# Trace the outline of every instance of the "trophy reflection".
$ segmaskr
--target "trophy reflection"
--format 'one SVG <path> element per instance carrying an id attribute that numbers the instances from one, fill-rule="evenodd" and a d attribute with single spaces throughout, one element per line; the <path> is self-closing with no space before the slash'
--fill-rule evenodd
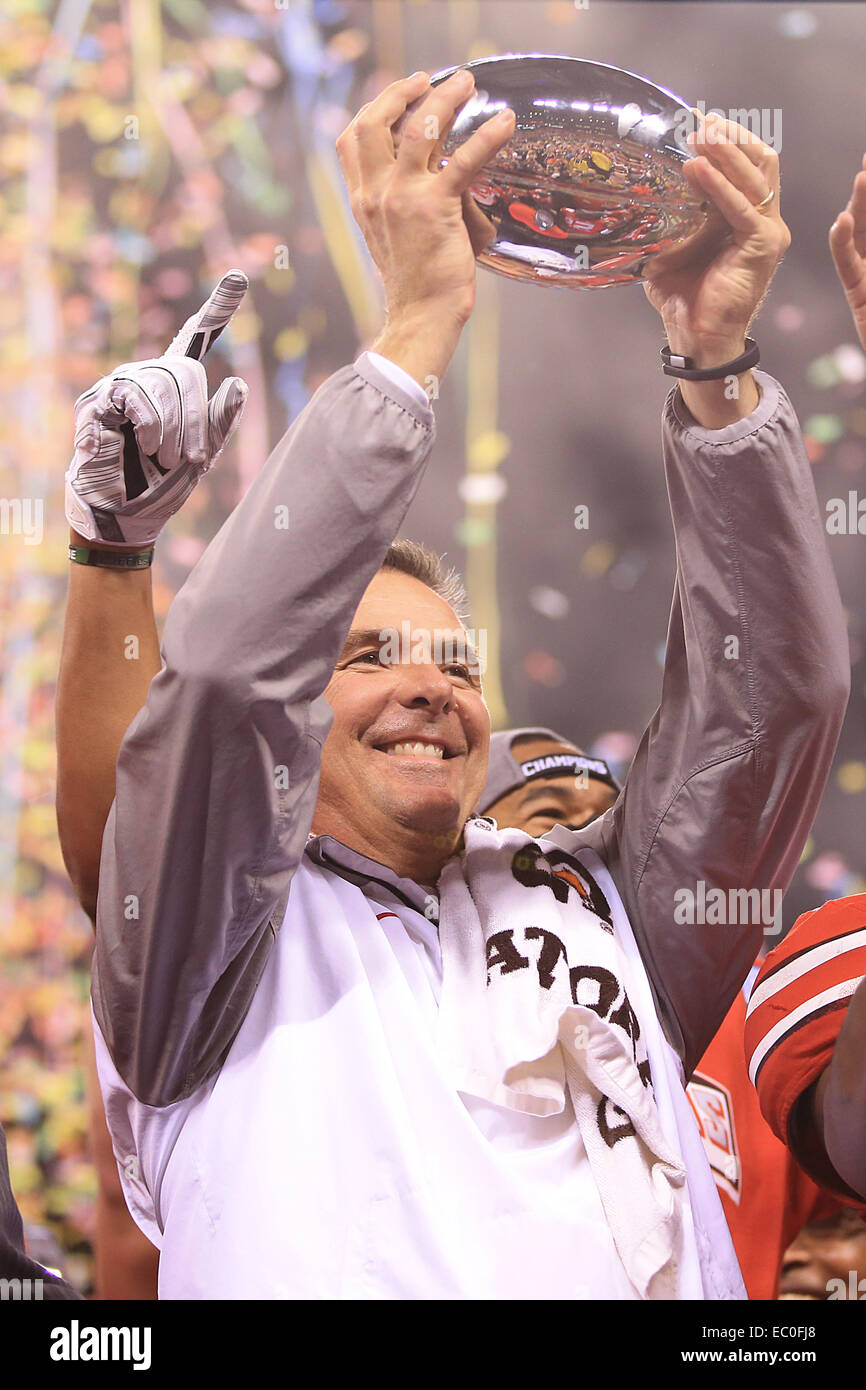
<path id="1" fill-rule="evenodd" d="M 608 65 L 563 57 L 511 55 L 474 61 L 465 65 L 475 75 L 476 91 L 459 112 L 441 147 L 443 161 L 497 110 L 509 105 L 517 114 L 514 136 L 472 184 L 473 214 L 467 220 L 480 263 L 501 274 L 533 283 L 591 289 L 638 282 L 648 259 L 703 244 L 709 205 L 692 190 L 682 171 L 689 152 L 684 136 L 694 123 L 688 107 L 680 98 L 640 77 Z M 435 85 L 457 70 L 453 67 L 431 78 Z"/>

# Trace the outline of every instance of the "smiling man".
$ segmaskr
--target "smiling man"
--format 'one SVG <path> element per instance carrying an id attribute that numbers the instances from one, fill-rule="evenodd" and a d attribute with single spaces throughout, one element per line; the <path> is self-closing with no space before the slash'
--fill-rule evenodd
<path id="1" fill-rule="evenodd" d="M 664 411 L 664 449 L 678 553 L 662 698 L 616 805 L 582 831 L 557 830 L 537 841 L 471 816 L 485 782 L 490 724 L 454 581 L 425 550 L 393 543 L 433 445 L 433 415 L 422 384 L 443 376 L 474 303 L 475 261 L 463 194 L 513 130 L 513 113 L 498 113 L 442 168 L 435 143 L 474 86 L 465 72 L 431 90 L 424 73 L 394 84 L 361 111 L 337 143 L 354 209 L 385 284 L 388 316 L 374 347 L 319 388 L 171 605 L 160 669 L 122 744 L 100 862 L 93 997 L 97 1057 L 109 1126 L 130 1211 L 159 1249 L 163 1298 L 739 1298 L 744 1291 L 683 1083 L 752 963 L 762 926 L 677 926 L 674 893 L 697 878 L 736 888 L 785 886 L 795 868 L 827 775 L 847 696 L 846 634 L 808 464 L 791 407 L 773 379 L 742 367 L 744 335 L 789 238 L 779 215 L 776 155 L 736 126 L 699 138 L 688 176 L 715 205 L 730 234 L 702 264 L 657 266 L 646 287 L 675 351 L 695 363 Z M 87 552 L 71 587 L 63 681 L 65 758 L 93 700 L 77 638 L 92 620 L 99 568 L 147 513 L 149 489 L 92 509 L 138 368 L 129 365 L 103 387 L 104 415 L 78 421 L 72 512 Z M 144 467 L 162 437 L 181 467 L 201 468 L 210 438 L 203 368 L 190 372 L 191 447 L 176 416 L 148 435 L 146 402 L 132 432 Z M 151 482 L 157 501 L 184 491 L 161 478 Z M 723 658 L 730 632 L 742 642 L 742 660 Z M 418 99 L 396 150 L 392 128 Z M 292 531 L 274 524 L 290 504 Z"/>
<path id="2" fill-rule="evenodd" d="M 362 598 L 325 695 L 334 712 L 312 828 L 314 833 L 344 838 L 345 826 L 353 825 L 353 847 L 375 859 L 383 844 L 394 843 L 392 866 L 400 875 L 432 886 L 454 847 L 455 828 L 463 825 L 476 804 L 486 773 L 490 723 L 475 655 L 469 648 L 463 627 L 448 598 L 461 599 L 453 576 L 449 583 L 430 554 L 404 541 L 392 548 Z M 394 614 L 399 614 L 410 639 L 399 663 L 386 660 L 393 646 Z M 433 647 L 451 658 L 434 663 Z"/>

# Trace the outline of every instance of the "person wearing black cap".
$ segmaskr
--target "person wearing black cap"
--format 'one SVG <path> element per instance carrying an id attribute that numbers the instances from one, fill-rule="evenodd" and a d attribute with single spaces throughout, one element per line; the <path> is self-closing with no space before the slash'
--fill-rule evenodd
<path id="1" fill-rule="evenodd" d="M 542 727 L 525 727 L 496 732 L 491 735 L 487 780 L 478 805 L 478 814 L 493 817 L 501 828 L 516 826 L 536 838 L 558 823 L 572 830 L 581 829 L 613 805 L 621 788 L 604 760 L 590 757 L 555 731 Z"/>

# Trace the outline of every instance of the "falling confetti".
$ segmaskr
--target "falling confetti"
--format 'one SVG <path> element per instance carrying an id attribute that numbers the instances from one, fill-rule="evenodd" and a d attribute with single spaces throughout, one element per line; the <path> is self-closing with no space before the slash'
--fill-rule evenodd
<path id="1" fill-rule="evenodd" d="M 821 444 L 827 444 L 832 443 L 841 438 L 844 433 L 844 425 L 842 419 L 835 415 L 812 415 L 805 421 L 804 430 L 811 438 Z"/>
<path id="2" fill-rule="evenodd" d="M 566 673 L 562 663 L 556 658 L 546 651 L 535 649 L 527 654 L 524 660 L 524 668 L 531 679 L 540 684 L 551 687 L 559 686 L 564 682 Z"/>
<path id="3" fill-rule="evenodd" d="M 615 549 L 608 541 L 599 541 L 591 545 L 581 557 L 580 568 L 583 573 L 593 577 L 598 577 L 606 573 L 615 559 Z"/>
<path id="4" fill-rule="evenodd" d="M 849 761 L 842 764 L 838 769 L 836 776 L 837 783 L 844 792 L 852 795 L 866 791 L 866 762 L 860 761 Z"/>
<path id="5" fill-rule="evenodd" d="M 773 320 L 782 331 L 790 333 L 798 332 L 805 322 L 805 314 L 799 306 L 792 304 L 785 304 L 777 307 L 773 312 Z"/>
<path id="6" fill-rule="evenodd" d="M 507 481 L 503 475 L 495 472 L 485 472 L 464 475 L 458 484 L 458 494 L 466 503 L 489 504 L 498 503 L 507 493 Z"/>
<path id="7" fill-rule="evenodd" d="M 532 608 L 546 617 L 554 620 L 563 619 L 568 615 L 570 608 L 570 602 L 566 595 L 557 589 L 545 586 L 538 586 L 529 591 L 529 601 Z"/>
<path id="8" fill-rule="evenodd" d="M 816 31 L 818 23 L 817 17 L 811 10 L 799 9 L 790 9 L 779 16 L 778 25 L 780 31 L 784 37 L 795 39 L 803 39 L 811 37 Z"/>

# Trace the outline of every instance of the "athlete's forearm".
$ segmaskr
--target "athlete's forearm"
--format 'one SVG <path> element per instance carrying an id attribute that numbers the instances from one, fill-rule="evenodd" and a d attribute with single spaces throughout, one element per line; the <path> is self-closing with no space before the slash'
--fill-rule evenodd
<path id="1" fill-rule="evenodd" d="M 866 1199 L 866 1041 L 866 981 L 861 981 L 851 1000 L 829 1064 L 819 1080 L 815 1090 L 814 1116 L 817 1128 L 833 1168 L 850 1188 Z"/>
<path id="2" fill-rule="evenodd" d="M 81 905 L 92 918 L 95 913 L 100 853 L 104 826 L 115 792 L 115 765 L 125 731 L 144 704 L 151 679 L 160 668 L 159 641 L 153 612 L 151 570 L 118 570 L 71 564 L 57 695 L 57 812 L 60 841 L 64 859 Z M 72 531 L 69 538 L 73 544 L 90 544 Z"/>

